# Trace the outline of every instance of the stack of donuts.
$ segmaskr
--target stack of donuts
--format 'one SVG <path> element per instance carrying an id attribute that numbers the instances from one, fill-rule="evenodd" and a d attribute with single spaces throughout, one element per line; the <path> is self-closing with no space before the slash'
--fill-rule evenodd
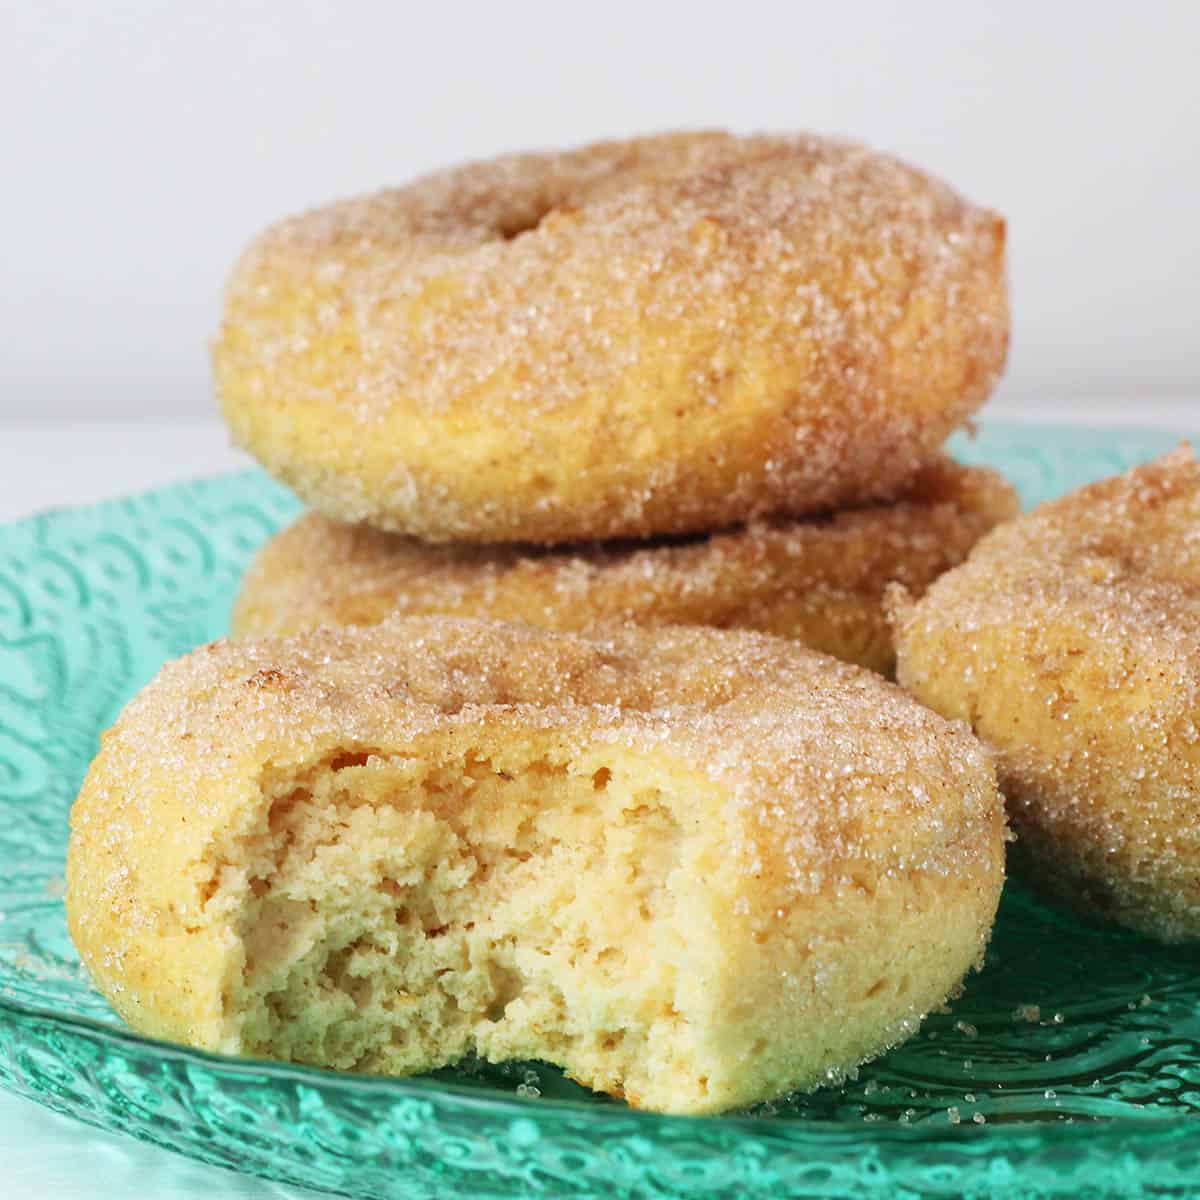
<path id="1" fill-rule="evenodd" d="M 881 598 L 890 581 L 917 595 L 1018 506 L 1013 491 L 995 472 L 962 467 L 941 456 L 942 442 L 986 400 L 1004 364 L 1008 335 L 1003 222 L 924 173 L 853 144 L 809 136 L 741 136 L 674 134 L 470 165 L 284 221 L 252 244 L 233 275 L 214 358 L 218 387 L 234 437 L 315 509 L 267 547 L 248 577 L 233 621 L 236 634 L 290 633 L 328 623 L 370 625 L 398 612 L 501 618 L 561 629 L 585 629 L 606 621 L 746 627 L 789 637 L 888 674 L 895 660 Z"/>
<path id="2" fill-rule="evenodd" d="M 1018 505 L 1002 477 L 948 460 L 942 445 L 985 402 L 1004 364 L 1008 335 L 1003 222 L 920 171 L 857 145 L 816 136 L 665 135 L 469 165 L 283 221 L 256 240 L 235 269 L 214 353 L 217 388 L 234 437 L 313 509 L 266 546 L 244 581 L 230 639 L 168 664 L 109 732 L 74 809 L 67 898 L 72 934 L 98 985 L 136 1029 L 212 1049 L 387 1074 L 431 1070 L 469 1056 L 556 1062 L 583 1084 L 659 1112 L 719 1112 L 829 1082 L 907 1036 L 981 962 L 1003 883 L 1006 822 L 992 758 L 962 722 L 941 718 L 884 678 L 897 666 L 884 593 L 899 586 L 912 603 Z"/>

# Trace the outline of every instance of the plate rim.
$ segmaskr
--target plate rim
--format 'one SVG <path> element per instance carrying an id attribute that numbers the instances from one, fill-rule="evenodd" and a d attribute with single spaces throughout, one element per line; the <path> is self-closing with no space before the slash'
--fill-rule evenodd
<path id="1" fill-rule="evenodd" d="M 393 1076 L 348 1072 L 258 1057 L 226 1055 L 151 1037 L 89 1017 L 60 1014 L 37 1006 L 20 1004 L 0 995 L 0 1014 L 39 1022 L 83 1036 L 95 1046 L 113 1042 L 152 1052 L 160 1059 L 174 1060 L 208 1069 L 270 1078 L 340 1090 L 370 1090 L 393 1094 L 397 1100 L 450 1099 L 467 1109 L 501 1110 L 514 1121 L 544 1109 L 587 1116 L 589 1120 L 613 1117 L 647 1126 L 688 1124 L 732 1126 L 746 1133 L 780 1132 L 786 1140 L 831 1142 L 844 1138 L 857 1144 L 960 1143 L 962 1139 L 983 1140 L 1020 1131 L 1037 1134 L 1039 1140 L 1071 1141 L 1113 1134 L 1124 1136 L 1130 1131 L 1156 1136 L 1192 1125 L 1200 1136 L 1200 1118 L 1184 1113 L 1124 1115 L 1110 1118 L 1066 1118 L 1053 1121 L 1010 1120 L 960 1124 L 860 1122 L 856 1124 L 817 1118 L 798 1121 L 733 1112 L 720 1114 L 672 1114 L 620 1105 L 598 1109 L 594 1101 L 546 1097 L 526 1098 L 495 1089 L 487 1092 L 423 1075 Z"/>

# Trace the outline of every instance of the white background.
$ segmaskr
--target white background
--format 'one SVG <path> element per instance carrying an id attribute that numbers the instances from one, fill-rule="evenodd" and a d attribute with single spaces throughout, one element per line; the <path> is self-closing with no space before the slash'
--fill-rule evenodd
<path id="1" fill-rule="evenodd" d="M 70 4 L 2 0 L 0 22 L 0 418 L 174 419 L 211 413 L 205 344 L 217 322 L 221 281 L 239 248 L 262 225 L 284 213 L 464 158 L 676 126 L 812 129 L 848 133 L 925 165 L 1009 217 L 1015 320 L 1013 354 L 998 409 L 1087 401 L 1095 397 L 1200 396 L 1200 144 L 1200 5 L 1191 0 L 1114 3 L 751 3 L 438 4 L 158 2 Z"/>

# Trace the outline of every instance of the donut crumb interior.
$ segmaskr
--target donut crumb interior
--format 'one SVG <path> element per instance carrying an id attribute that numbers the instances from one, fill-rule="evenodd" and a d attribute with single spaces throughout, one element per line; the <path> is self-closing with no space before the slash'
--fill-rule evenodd
<path id="1" fill-rule="evenodd" d="M 264 781 L 270 796 L 264 827 L 245 843 L 245 862 L 224 864 L 217 888 L 239 893 L 245 959 L 226 1008 L 239 1015 L 241 1052 L 327 1066 L 395 1074 L 427 1070 L 475 1053 L 488 1059 L 535 1058 L 561 1062 L 565 1051 L 582 1082 L 636 1101 L 642 1091 L 666 1086 L 703 1108 L 711 1078 L 740 1065 L 722 1062 L 698 1042 L 700 996 L 683 988 L 708 973 L 702 961 L 718 949 L 705 932 L 703 889 L 720 822 L 697 818 L 719 800 L 713 783 L 606 747 L 573 762 L 531 743 L 502 761 L 473 749 L 437 757 L 358 750 Z"/>

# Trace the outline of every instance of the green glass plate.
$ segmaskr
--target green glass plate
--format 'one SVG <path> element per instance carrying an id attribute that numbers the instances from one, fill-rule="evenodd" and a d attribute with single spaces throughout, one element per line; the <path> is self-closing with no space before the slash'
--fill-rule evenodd
<path id="1" fill-rule="evenodd" d="M 858 1073 L 850 1084 L 727 1118 L 675 1118 L 639 1113 L 589 1094 L 542 1066 L 468 1067 L 422 1079 L 390 1080 L 213 1056 L 132 1035 L 90 987 L 66 934 L 61 896 L 68 810 L 101 731 L 163 661 L 223 632 L 238 577 L 258 543 L 297 511 L 296 500 L 256 471 L 190 484 L 86 509 L 50 513 L 0 530 L 0 1083 L 55 1109 L 212 1162 L 292 1182 L 370 1197 L 500 1196 L 883 1197 L 1193 1195 L 1200 1191 L 1200 950 L 1162 948 L 1120 933 L 1085 926 L 1010 885 L 985 969 L 951 1011 L 930 1017 L 919 1037 Z M 1166 450 L 1178 440 L 1171 435 L 989 426 L 957 447 L 962 458 L 999 465 L 1033 503 Z"/>

